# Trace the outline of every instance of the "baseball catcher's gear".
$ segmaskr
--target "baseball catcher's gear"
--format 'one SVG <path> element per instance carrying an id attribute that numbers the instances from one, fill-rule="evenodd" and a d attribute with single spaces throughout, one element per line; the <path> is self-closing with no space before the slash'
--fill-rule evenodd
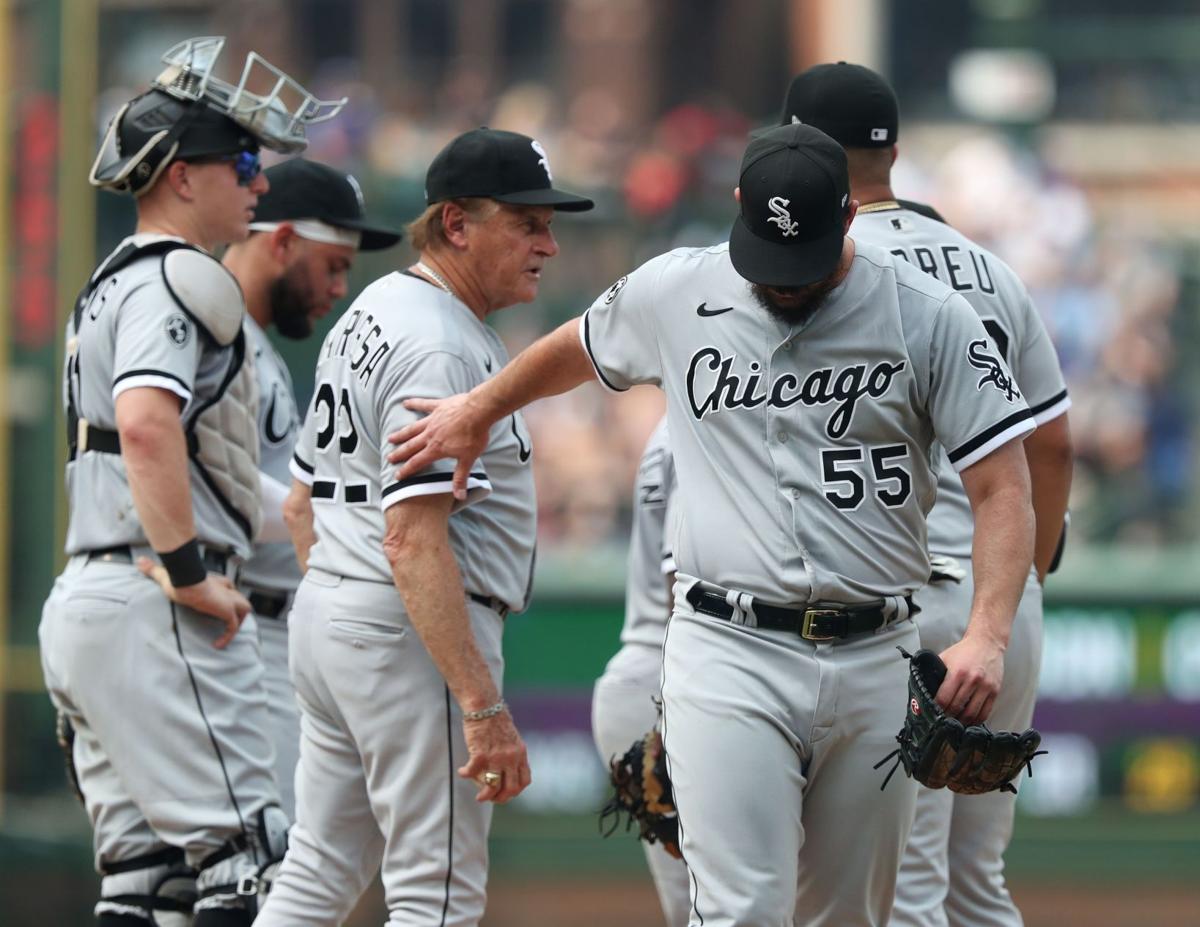
<path id="1" fill-rule="evenodd" d="M 225 41 L 221 36 L 187 39 L 168 50 L 162 58 L 167 68 L 154 79 L 151 90 L 122 107 L 110 123 L 88 179 L 95 186 L 140 195 L 150 189 L 163 169 L 174 159 L 198 159 L 257 152 L 259 146 L 283 153 L 295 153 L 306 148 L 305 126 L 334 117 L 347 101 L 319 101 L 296 81 L 252 51 L 248 56 L 237 86 L 213 77 L 213 67 Z M 254 93 L 246 87 L 252 80 L 256 86 L 270 85 L 270 92 Z M 115 138 L 115 159 L 110 153 Z"/>
<path id="2" fill-rule="evenodd" d="M 660 843 L 665 851 L 675 858 L 681 858 L 679 847 L 678 821 L 660 733 L 655 728 L 633 744 L 623 757 L 610 761 L 611 780 L 615 788 L 615 794 L 601 811 L 600 824 L 603 835 L 609 837 L 619 824 L 622 812 L 627 815 L 626 831 L 637 821 L 640 838 L 650 843 Z M 603 826 L 610 817 L 614 819 L 606 831 Z"/>
<path id="3" fill-rule="evenodd" d="M 923 648 L 913 656 L 901 649 L 901 653 L 909 660 L 908 707 L 904 726 L 897 735 L 898 748 L 875 765 L 876 770 L 895 756 L 896 761 L 880 788 L 885 788 L 898 765 L 903 765 L 905 773 L 932 790 L 946 787 L 959 794 L 979 794 L 995 790 L 1017 792 L 1011 781 L 1026 767 L 1032 775 L 1032 758 L 1047 751 L 1038 751 L 1041 736 L 1034 728 L 1021 733 L 992 731 L 983 723 L 966 727 L 958 720 L 945 714 L 934 698 L 948 670 L 937 653 Z"/>

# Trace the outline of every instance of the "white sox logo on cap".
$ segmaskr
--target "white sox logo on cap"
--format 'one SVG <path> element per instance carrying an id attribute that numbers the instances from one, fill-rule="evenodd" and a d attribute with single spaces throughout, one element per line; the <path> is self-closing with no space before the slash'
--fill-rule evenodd
<path id="1" fill-rule="evenodd" d="M 360 210 L 365 211 L 365 201 L 362 190 L 354 175 L 346 174 L 346 179 L 353 191 L 359 206 Z"/>
<path id="2" fill-rule="evenodd" d="M 531 140 L 531 146 L 539 156 L 538 164 L 545 170 L 548 180 L 553 183 L 553 176 L 548 161 L 548 157 L 542 145 L 536 140 Z"/>
<path id="3" fill-rule="evenodd" d="M 768 206 L 774 214 L 766 220 L 775 224 L 780 228 L 783 237 L 796 236 L 798 232 L 799 223 L 793 220 L 787 208 L 791 200 L 780 196 L 774 196 L 768 202 Z"/>

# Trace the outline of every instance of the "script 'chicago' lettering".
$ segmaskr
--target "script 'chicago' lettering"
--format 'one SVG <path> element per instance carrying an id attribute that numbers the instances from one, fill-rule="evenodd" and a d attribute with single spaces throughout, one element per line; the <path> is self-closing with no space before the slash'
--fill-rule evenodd
<path id="1" fill-rule="evenodd" d="M 783 373 L 769 384 L 764 383 L 760 363 L 749 363 L 749 375 L 744 379 L 732 371 L 735 355 L 723 355 L 716 347 L 704 347 L 692 355 L 687 374 L 687 389 L 692 411 L 697 420 L 721 409 L 752 409 L 765 403 L 772 408 L 785 409 L 797 403 L 812 407 L 838 403 L 824 426 L 830 438 L 842 437 L 850 426 L 858 401 L 864 397 L 879 399 L 887 393 L 897 373 L 905 369 L 907 361 L 892 363 L 881 361 L 869 369 L 863 363 L 841 368 L 825 367 L 813 371 L 801 382 L 793 373 Z M 716 375 L 711 385 L 700 386 L 697 381 L 704 372 Z"/>

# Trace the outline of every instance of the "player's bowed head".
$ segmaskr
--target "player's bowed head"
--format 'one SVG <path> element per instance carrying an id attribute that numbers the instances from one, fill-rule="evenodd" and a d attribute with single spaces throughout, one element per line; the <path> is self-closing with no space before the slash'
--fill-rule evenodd
<path id="1" fill-rule="evenodd" d="M 730 257 L 736 271 L 750 283 L 753 296 L 766 310 L 787 324 L 798 324 L 810 317 L 848 272 L 854 253 L 853 241 L 846 237 L 859 203 L 851 198 L 845 150 L 831 138 L 814 127 L 800 124 L 786 124 L 756 133 L 744 153 L 738 187 L 733 192 L 740 209 L 730 234 Z"/>

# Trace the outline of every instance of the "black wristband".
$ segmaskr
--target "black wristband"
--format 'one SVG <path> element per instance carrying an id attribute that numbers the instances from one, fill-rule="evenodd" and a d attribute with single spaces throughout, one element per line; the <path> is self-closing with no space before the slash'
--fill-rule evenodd
<path id="1" fill-rule="evenodd" d="M 166 570 L 173 586 L 178 589 L 203 582 L 207 577 L 207 570 L 204 566 L 197 539 L 193 538 L 173 551 L 158 553 L 159 559 Z"/>

